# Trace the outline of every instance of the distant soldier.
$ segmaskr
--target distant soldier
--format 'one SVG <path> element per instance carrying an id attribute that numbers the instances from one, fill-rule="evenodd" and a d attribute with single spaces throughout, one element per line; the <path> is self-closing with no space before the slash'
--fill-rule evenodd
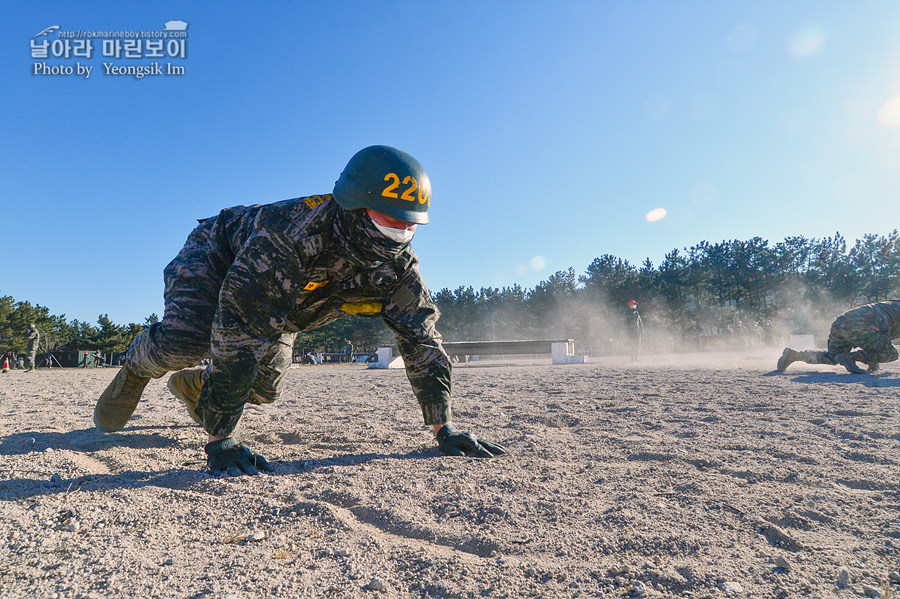
<path id="1" fill-rule="evenodd" d="M 900 355 L 892 343 L 892 339 L 900 337 L 900 300 L 889 300 L 856 307 L 840 315 L 831 325 L 826 351 L 809 350 L 799 351 L 786 347 L 775 368 L 782 373 L 793 362 L 800 361 L 811 364 L 841 365 L 853 374 L 862 374 L 866 372 L 858 367 L 856 362 L 867 364 L 869 373 L 877 371 L 880 363 L 896 361 Z"/>
<path id="2" fill-rule="evenodd" d="M 354 349 L 351 340 L 347 340 L 346 345 L 344 349 L 344 361 L 348 363 L 352 362 L 352 356 Z"/>
<path id="3" fill-rule="evenodd" d="M 31 323 L 26 331 L 27 335 L 26 347 L 25 372 L 30 372 L 34 370 L 37 350 L 39 345 L 40 334 L 35 324 Z"/>
<path id="4" fill-rule="evenodd" d="M 426 425 L 433 427 L 440 450 L 448 455 L 471 455 L 490 458 L 506 452 L 503 448 L 455 428 L 451 423 L 451 366 L 435 324 L 440 314 L 419 273 L 418 259 L 409 246 L 418 225 L 428 223 L 430 184 L 424 169 L 410 154 L 385 146 L 370 146 L 354 155 L 336 182 L 333 194 L 303 197 L 266 205 L 240 206 L 223 210 L 218 216 L 200 221 L 179 254 L 165 269 L 165 313 L 163 319 L 142 332 L 129 346 L 126 364 L 98 400 L 93 420 L 98 428 L 106 432 L 121 430 L 132 415 L 149 380 L 175 370 L 167 385 L 210 436 L 205 448 L 210 470 L 235 475 L 274 470 L 269 462 L 232 437 L 247 403 L 266 404 L 277 400 L 283 388 L 297 331 L 315 329 L 345 315 L 380 316 L 393 332 Z M 180 370 L 194 366 L 209 352 L 213 362 L 206 369 Z"/>
<path id="5" fill-rule="evenodd" d="M 94 363 L 95 367 L 99 367 L 103 366 L 104 360 L 104 354 L 99 350 L 97 350 L 94 354 Z"/>
<path id="6" fill-rule="evenodd" d="M 749 333 L 747 328 L 743 325 L 742 321 L 738 320 L 735 324 L 733 332 L 734 337 L 734 341 L 740 346 L 745 347 L 750 345 L 749 338 Z"/>
<path id="7" fill-rule="evenodd" d="M 632 362 L 639 361 L 639 357 L 641 349 L 641 342 L 644 328 L 640 314 L 637 308 L 639 303 L 635 300 L 628 301 L 628 310 L 626 314 L 626 330 L 628 338 L 629 350 Z"/>

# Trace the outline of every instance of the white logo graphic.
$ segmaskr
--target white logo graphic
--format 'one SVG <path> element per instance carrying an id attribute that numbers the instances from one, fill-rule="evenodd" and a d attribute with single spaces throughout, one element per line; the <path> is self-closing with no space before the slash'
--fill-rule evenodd
<path id="1" fill-rule="evenodd" d="M 51 34 L 55 32 L 61 28 L 57 25 L 53 25 L 45 29 L 31 38 L 32 39 L 36 38 L 40 36 L 46 36 Z"/>
<path id="2" fill-rule="evenodd" d="M 165 23 L 164 31 L 187 31 L 188 23 L 182 20 L 170 20 Z"/>

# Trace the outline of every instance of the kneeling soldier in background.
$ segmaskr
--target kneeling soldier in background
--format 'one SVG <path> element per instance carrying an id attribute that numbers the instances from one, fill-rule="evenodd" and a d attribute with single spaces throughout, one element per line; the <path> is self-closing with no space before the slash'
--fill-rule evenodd
<path id="1" fill-rule="evenodd" d="M 892 339 L 900 337 L 900 300 L 889 300 L 856 307 L 842 314 L 832 323 L 826 351 L 807 350 L 800 352 L 789 347 L 784 349 L 776 367 L 782 373 L 792 362 L 799 361 L 811 364 L 841 365 L 853 374 L 862 374 L 866 372 L 858 367 L 856 361 L 868 365 L 869 373 L 878 370 L 879 364 L 897 360 L 900 355 L 892 343 Z"/>

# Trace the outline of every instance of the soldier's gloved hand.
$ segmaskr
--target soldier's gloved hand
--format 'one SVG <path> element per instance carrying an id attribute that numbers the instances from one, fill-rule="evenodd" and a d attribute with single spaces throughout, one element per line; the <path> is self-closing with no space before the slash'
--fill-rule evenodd
<path id="1" fill-rule="evenodd" d="M 500 445 L 478 438 L 472 433 L 457 430 L 452 424 L 446 424 L 437 431 L 437 439 L 439 447 L 442 453 L 453 456 L 467 456 L 490 458 L 505 454 L 507 450 Z"/>
<path id="2" fill-rule="evenodd" d="M 242 474 L 256 475 L 261 470 L 268 472 L 274 472 L 274 467 L 262 456 L 255 453 L 232 436 L 207 443 L 204 450 L 208 457 L 208 465 L 212 474 L 217 475 L 226 473 L 231 476 L 238 476 Z"/>

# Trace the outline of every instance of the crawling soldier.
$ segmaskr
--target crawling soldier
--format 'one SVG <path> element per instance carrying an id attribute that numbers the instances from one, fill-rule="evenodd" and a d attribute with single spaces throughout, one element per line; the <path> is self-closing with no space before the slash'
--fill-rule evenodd
<path id="1" fill-rule="evenodd" d="M 427 425 L 433 426 L 440 450 L 446 454 L 492 457 L 505 453 L 505 448 L 456 429 L 451 423 L 451 365 L 435 326 L 439 313 L 419 273 L 418 259 L 409 246 L 418 225 L 427 224 L 432 187 L 424 168 L 409 154 L 388 146 L 370 146 L 354 155 L 338 178 L 332 194 L 304 197 L 271 204 L 229 208 L 199 223 L 176 258 L 165 269 L 165 317 L 137 336 L 129 346 L 125 365 L 99 399 L 94 414 L 95 425 L 105 433 L 122 429 L 132 414 L 148 381 L 175 370 L 167 385 L 210 435 L 205 449 L 211 471 L 235 475 L 273 470 L 271 465 L 232 436 L 247 402 L 258 404 L 271 403 L 280 396 L 297 332 L 316 328 L 345 315 L 380 316 L 395 335 L 409 379 Z M 209 353 L 212 363 L 204 369 L 181 370 L 195 366 Z"/>
<path id="2" fill-rule="evenodd" d="M 900 300 L 889 300 L 856 307 L 840 315 L 832 324 L 828 340 L 826 351 L 796 351 L 789 347 L 785 348 L 777 364 L 777 370 L 783 372 L 792 362 L 799 361 L 811 364 L 843 365 L 849 372 L 864 375 L 865 371 L 858 367 L 856 362 L 867 364 L 870 373 L 878 370 L 879 364 L 897 360 L 900 355 L 892 343 L 892 339 L 900 337 Z"/>

